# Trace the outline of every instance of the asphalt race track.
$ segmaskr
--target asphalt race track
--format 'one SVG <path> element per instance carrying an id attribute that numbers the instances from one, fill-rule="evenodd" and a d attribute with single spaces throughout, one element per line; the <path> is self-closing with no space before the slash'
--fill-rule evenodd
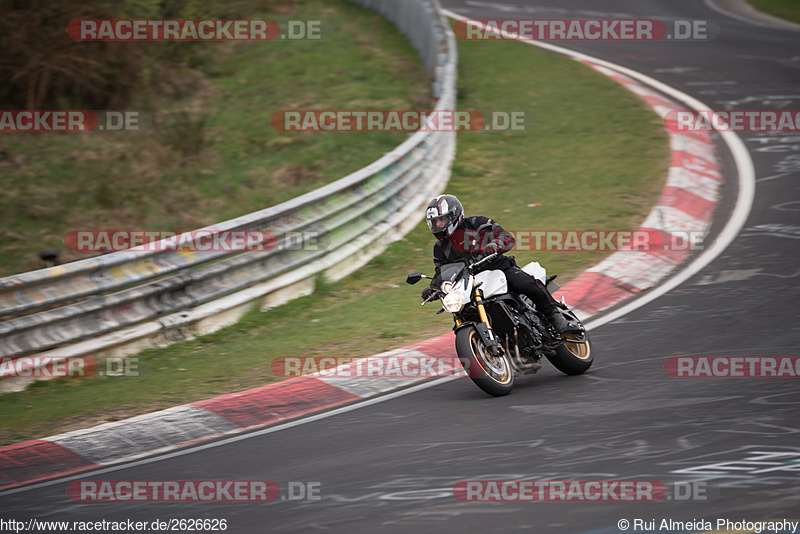
<path id="1" fill-rule="evenodd" d="M 271 502 L 135 503 L 76 503 L 65 491 L 71 478 L 20 488 L 0 495 L 0 508 L 18 519 L 86 521 L 115 520 L 226 519 L 228 532 L 453 532 L 615 533 L 619 522 L 643 520 L 657 532 L 662 519 L 685 521 L 728 519 L 732 521 L 800 520 L 800 378 L 672 378 L 663 367 L 670 356 L 800 356 L 800 182 L 800 135 L 740 133 L 757 169 L 755 201 L 740 234 L 718 258 L 680 286 L 637 310 L 591 331 L 596 360 L 589 374 L 567 378 L 548 365 L 538 375 L 520 378 L 511 396 L 490 399 L 466 379 L 449 379 L 314 418 L 115 468 L 83 473 L 74 480 L 275 480 L 285 493 L 288 482 L 318 482 L 321 499 Z M 727 16 L 697 0 L 592 1 L 588 0 L 492 1 L 443 0 L 445 8 L 476 19 L 624 17 L 710 20 L 721 28 L 718 37 L 706 42 L 561 42 L 556 44 L 634 69 L 695 97 L 712 109 L 762 110 L 800 109 L 800 32 L 752 24 Z M 462 502 L 454 497 L 453 486 L 461 480 L 617 480 L 658 481 L 669 494 L 658 502 Z M 727 180 L 710 239 L 725 226 L 738 196 L 736 170 L 725 143 L 716 143 Z"/>

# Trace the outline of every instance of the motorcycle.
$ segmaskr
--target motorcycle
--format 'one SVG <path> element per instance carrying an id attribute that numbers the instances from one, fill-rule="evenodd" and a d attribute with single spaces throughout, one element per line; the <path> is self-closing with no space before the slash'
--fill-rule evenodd
<path id="1" fill-rule="evenodd" d="M 454 317 L 455 348 L 462 366 L 476 385 L 491 396 L 509 395 L 513 387 L 515 376 L 534 374 L 542 368 L 542 357 L 547 358 L 555 368 L 567 375 L 578 375 L 589 369 L 593 362 L 589 336 L 580 320 L 565 304 L 563 298 L 555 304 L 571 327 L 565 333 L 560 335 L 527 296 L 509 293 L 505 274 L 499 270 L 480 271 L 480 267 L 495 260 L 502 253 L 494 252 L 480 260 L 469 263 L 460 262 L 443 265 L 441 269 L 442 286 L 421 305 L 441 298 L 442 307 L 436 314 L 447 312 Z M 522 269 L 541 281 L 552 294 L 558 287 L 554 281 L 556 274 L 548 278 L 545 269 L 536 262 L 531 262 Z M 419 271 L 408 275 L 406 282 L 412 285 L 427 277 Z"/>

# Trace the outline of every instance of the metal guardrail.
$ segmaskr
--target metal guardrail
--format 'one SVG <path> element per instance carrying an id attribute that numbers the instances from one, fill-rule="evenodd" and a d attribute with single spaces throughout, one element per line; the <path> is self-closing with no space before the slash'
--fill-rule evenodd
<path id="1" fill-rule="evenodd" d="M 227 296 L 226 304 L 210 305 L 208 313 L 221 315 L 228 309 L 239 308 L 300 281 L 312 282 L 319 273 L 336 280 L 359 267 L 413 227 L 424 204 L 446 184 L 455 150 L 455 132 L 417 132 L 396 149 L 363 169 L 317 190 L 278 205 L 202 229 L 212 234 L 235 230 L 267 230 L 280 237 L 292 232 L 315 232 L 324 245 L 316 250 L 288 250 L 279 246 L 271 250 L 229 251 L 156 251 L 142 247 L 0 279 L 0 317 L 13 317 L 0 324 L 0 357 L 19 357 L 59 349 L 61 356 L 73 351 L 63 349 L 81 341 L 94 338 L 82 355 L 118 345 L 128 329 L 153 321 L 163 343 L 163 331 L 181 324 L 185 331 L 188 316 L 197 322 L 209 316 L 196 313 L 206 304 Z M 454 39 L 436 0 L 350 0 L 379 12 L 398 26 L 419 53 L 433 81 L 434 96 L 438 98 L 437 110 L 455 109 L 457 56 Z M 192 336 L 192 331 L 175 335 L 176 340 Z"/>

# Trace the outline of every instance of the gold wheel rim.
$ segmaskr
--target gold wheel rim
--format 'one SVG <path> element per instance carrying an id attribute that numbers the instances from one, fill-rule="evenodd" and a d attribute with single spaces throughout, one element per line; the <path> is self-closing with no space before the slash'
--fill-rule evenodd
<path id="1" fill-rule="evenodd" d="M 499 373 L 489 365 L 491 358 L 487 353 L 486 349 L 481 340 L 479 335 L 476 330 L 472 330 L 470 336 L 470 344 L 475 358 L 481 366 L 485 373 L 501 384 L 505 384 L 509 383 L 513 375 L 510 367 L 506 358 L 502 357 L 497 358 L 500 363 L 499 367 L 503 369 L 503 373 Z"/>
<path id="2" fill-rule="evenodd" d="M 584 334 L 580 337 L 573 333 L 567 333 L 563 335 L 568 340 L 564 342 L 564 346 L 569 350 L 571 354 L 580 359 L 585 360 L 590 358 L 591 348 L 588 342 L 580 342 L 576 343 L 568 341 L 570 340 L 581 341 L 586 341 L 586 335 Z"/>

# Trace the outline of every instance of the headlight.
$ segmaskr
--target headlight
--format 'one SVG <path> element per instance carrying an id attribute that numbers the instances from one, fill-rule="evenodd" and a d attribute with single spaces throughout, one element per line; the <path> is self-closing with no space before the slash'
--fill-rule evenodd
<path id="1" fill-rule="evenodd" d="M 443 306 L 446 311 L 450 313 L 455 313 L 459 312 L 462 308 L 464 304 L 464 299 L 463 294 L 459 291 L 452 291 L 446 295 L 442 301 Z"/>
<path id="2" fill-rule="evenodd" d="M 441 291 L 445 293 L 449 293 L 452 289 L 454 285 L 452 281 L 445 281 L 441 286 Z"/>

